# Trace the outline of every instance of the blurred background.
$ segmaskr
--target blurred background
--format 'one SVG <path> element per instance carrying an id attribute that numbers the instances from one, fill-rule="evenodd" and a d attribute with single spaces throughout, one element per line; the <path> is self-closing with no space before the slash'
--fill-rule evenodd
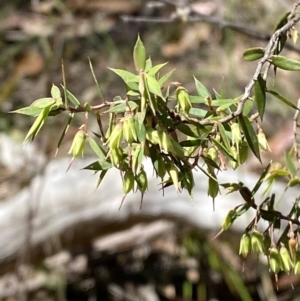
<path id="1" fill-rule="evenodd" d="M 62 59 L 68 88 L 82 103 L 98 104 L 101 99 L 89 66 L 89 58 L 106 100 L 110 101 L 117 95 L 123 96 L 125 92 L 122 82 L 108 67 L 134 71 L 132 50 L 139 33 L 154 63 L 169 62 L 164 71 L 176 69 L 171 80 L 181 82 L 190 92 L 194 92 L 193 74 L 211 90 L 223 89 L 228 98 L 243 94 L 245 87 L 250 80 L 256 67 L 256 63 L 245 62 L 242 56 L 247 47 L 265 47 L 278 22 L 293 6 L 294 1 L 288 0 L 259 1 L 231 0 L 176 1 L 116 0 L 47 0 L 43 1 L 1 0 L 0 6 L 0 132 L 21 143 L 32 123 L 32 119 L 23 115 L 8 114 L 8 112 L 29 105 L 36 99 L 50 95 L 51 84 L 62 84 Z M 38 282 L 34 277 L 34 285 L 23 290 L 4 290 L 0 298 L 7 300 L 154 300 L 297 300 L 297 290 L 291 293 L 292 276 L 282 275 L 279 291 L 275 291 L 273 280 L 266 268 L 258 270 L 251 260 L 245 264 L 237 255 L 238 242 L 235 236 L 230 235 L 212 243 L 208 237 L 189 228 L 177 235 L 175 228 L 162 226 L 160 233 L 150 240 L 136 246 L 132 239 L 125 247 L 119 246 L 110 251 L 96 251 L 89 245 L 64 253 L 47 264 L 39 262 L 39 271 L 46 280 Z M 280 161 L 281 155 L 291 144 L 293 110 L 283 105 L 277 100 L 269 97 L 263 129 L 267 135 L 272 151 L 271 158 Z M 62 115 L 50 120 L 36 140 L 37 150 L 52 159 L 67 116 Z M 3 202 L 16 191 L 26 186 L 32 176 L 10 170 L 1 162 L 1 198 Z M 272 88 L 296 104 L 299 97 L 299 74 L 278 70 Z M 58 155 L 63 157 L 69 149 L 72 137 L 82 123 L 82 118 L 77 116 Z M 300 46 L 289 41 L 289 46 L 283 53 L 289 57 L 299 60 Z M 12 272 L 1 279 L 3 285 L 20 285 L 20 271 L 16 276 Z M 249 164 L 249 170 L 256 170 L 256 166 Z M 245 268 L 247 273 L 241 272 Z"/>

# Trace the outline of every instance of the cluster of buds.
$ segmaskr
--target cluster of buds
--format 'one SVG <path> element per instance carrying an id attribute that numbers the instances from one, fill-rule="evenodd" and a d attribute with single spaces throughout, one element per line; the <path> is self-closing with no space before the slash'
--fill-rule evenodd
<path id="1" fill-rule="evenodd" d="M 188 114 L 192 106 L 191 103 L 188 92 L 187 91 L 185 88 L 180 86 L 176 90 L 176 95 L 177 101 L 178 103 L 176 107 L 177 111 L 182 112 L 185 114 Z"/>
<path id="2" fill-rule="evenodd" d="M 130 114 L 123 118 L 123 136 L 126 142 L 127 142 L 130 144 L 131 144 L 135 141 L 137 141 L 137 135 L 135 125 L 135 121 L 134 117 Z"/>
<path id="3" fill-rule="evenodd" d="M 87 137 L 86 130 L 86 126 L 84 125 L 82 125 L 77 132 L 74 137 L 70 148 L 68 152 L 68 154 L 70 154 L 72 155 L 72 159 L 70 164 L 68 168 L 69 169 L 73 162 L 75 158 L 82 156 L 83 156 L 84 149 L 86 137 Z"/>
<path id="4" fill-rule="evenodd" d="M 260 149 L 263 151 L 271 151 L 270 147 L 269 146 L 265 135 L 263 131 L 259 125 L 258 127 L 258 132 L 257 136 L 259 144 Z"/>
<path id="5" fill-rule="evenodd" d="M 263 235 L 257 230 L 255 229 L 250 232 L 244 233 L 240 241 L 239 254 L 246 258 L 251 251 L 257 254 L 264 253 L 268 258 L 269 267 L 272 272 L 276 275 L 281 271 L 288 273 L 292 271 L 296 274 L 300 275 L 300 250 L 298 250 L 298 245 L 297 241 L 294 236 L 294 232 L 290 237 L 289 242 L 289 249 L 281 242 L 279 248 L 273 243 L 271 243 L 271 237 L 267 234 Z"/>

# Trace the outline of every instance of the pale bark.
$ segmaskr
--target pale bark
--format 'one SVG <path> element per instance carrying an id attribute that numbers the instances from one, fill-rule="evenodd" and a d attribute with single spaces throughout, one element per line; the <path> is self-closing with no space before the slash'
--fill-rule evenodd
<path id="1" fill-rule="evenodd" d="M 207 196 L 207 177 L 201 172 L 195 172 L 195 178 L 196 186 L 193 200 L 185 193 L 176 193 L 173 187 L 164 190 L 164 196 L 160 189 L 159 180 L 153 177 L 150 161 L 145 162 L 145 169 L 150 177 L 148 190 L 144 197 L 142 209 L 140 209 L 140 193 L 128 194 L 120 211 L 119 208 L 123 194 L 120 173 L 116 170 L 110 170 L 97 190 L 96 186 L 98 176 L 89 171 L 80 170 L 94 159 L 77 160 L 68 172 L 65 173 L 71 159 L 65 158 L 50 162 L 42 175 L 36 177 L 32 180 L 31 185 L 0 204 L 0 227 L 1 231 L 0 246 L 0 263 L 3 269 L 15 263 L 26 250 L 33 261 L 43 256 L 53 254 L 62 248 L 73 248 L 77 246 L 82 246 L 103 235 L 128 228 L 141 222 L 165 219 L 192 226 L 197 229 L 218 231 L 220 224 L 230 209 L 243 202 L 239 193 L 218 197 L 215 201 L 215 211 L 213 211 L 212 199 Z M 259 176 L 253 174 L 234 171 L 226 171 L 219 174 L 220 182 L 235 182 L 242 181 L 253 187 Z M 254 210 L 251 210 L 234 223 L 233 230 L 242 231 L 253 217 Z M 288 209 L 287 204 L 291 204 L 298 195 L 291 190 L 281 203 L 281 208 Z M 278 184 L 275 188 L 276 192 L 284 190 L 284 184 Z"/>

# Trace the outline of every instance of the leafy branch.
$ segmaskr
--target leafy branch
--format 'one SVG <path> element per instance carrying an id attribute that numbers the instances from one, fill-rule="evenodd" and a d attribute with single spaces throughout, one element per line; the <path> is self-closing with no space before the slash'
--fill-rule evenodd
<path id="1" fill-rule="evenodd" d="M 179 82 L 173 81 L 168 83 L 173 71 L 163 74 L 165 63 L 154 65 L 148 57 L 144 45 L 139 36 L 133 50 L 133 60 L 135 67 L 135 73 L 120 69 L 109 69 L 123 80 L 125 87 L 124 96 L 117 95 L 112 101 L 105 100 L 100 104 L 92 106 L 88 103 L 82 104 L 66 87 L 65 75 L 63 73 L 63 92 L 54 84 L 51 90 L 51 97 L 42 98 L 35 101 L 28 107 L 19 109 L 14 112 L 36 117 L 24 140 L 25 144 L 34 139 L 49 118 L 68 111 L 69 117 L 58 143 L 59 148 L 72 121 L 75 114 L 83 113 L 83 122 L 74 137 L 69 152 L 73 159 L 83 155 L 87 142 L 98 159 L 84 168 L 99 174 L 98 186 L 110 168 L 117 168 L 122 178 L 124 195 L 120 203 L 120 209 L 128 194 L 139 191 L 141 195 L 141 209 L 144 195 L 148 188 L 148 175 L 144 167 L 144 159 L 151 160 L 156 175 L 161 181 L 162 190 L 172 185 L 178 193 L 186 190 L 193 199 L 194 177 L 194 170 L 203 172 L 208 178 L 207 193 L 214 200 L 220 193 L 220 187 L 227 189 L 229 194 L 239 190 L 245 202 L 230 211 L 222 224 L 222 230 L 227 230 L 238 217 L 244 214 L 251 208 L 256 211 L 255 217 L 246 229 L 241 241 L 240 253 L 246 257 L 250 251 L 264 254 L 269 257 L 271 270 L 276 274 L 281 270 L 288 272 L 294 267 L 296 273 L 300 273 L 300 251 L 296 245 L 290 248 L 291 259 L 286 259 L 285 250 L 282 245 L 279 251 L 274 241 L 274 229 L 281 229 L 281 220 L 289 221 L 290 225 L 289 239 L 290 246 L 300 232 L 298 200 L 291 207 L 290 213 L 286 215 L 275 209 L 275 194 L 256 204 L 254 197 L 263 183 L 266 187 L 265 196 L 269 194 L 275 181 L 279 178 L 288 179 L 287 188 L 300 185 L 300 181 L 294 161 L 294 155 L 298 160 L 298 152 L 294 146 L 294 153 L 285 153 L 285 168 L 275 162 L 269 164 L 252 190 L 239 183 L 219 183 L 217 175 L 221 171 L 230 167 L 235 169 L 244 164 L 249 156 L 249 149 L 260 160 L 260 152 L 270 150 L 259 120 L 263 120 L 266 105 L 266 94 L 268 93 L 296 111 L 294 119 L 296 142 L 296 131 L 299 108 L 283 96 L 267 87 L 268 74 L 271 68 L 292 71 L 300 71 L 300 62 L 280 55 L 289 37 L 294 37 L 294 43 L 298 34 L 294 27 L 300 20 L 300 16 L 297 12 L 299 0 L 290 14 L 284 16 L 279 22 L 266 48 L 252 48 L 245 51 L 244 56 L 245 61 L 260 60 L 255 71 L 242 96 L 228 98 L 223 94 L 216 91 L 212 94 L 198 79 L 194 78 L 197 95 L 192 95 Z M 89 131 L 89 122 L 90 116 L 96 119 L 99 127 L 99 133 Z M 258 229 L 259 220 L 265 220 L 270 224 L 262 234 Z M 109 115 L 108 124 L 103 124 L 102 115 Z M 284 240 L 283 236 L 278 240 L 279 244 Z M 280 254 L 283 264 L 278 262 Z M 99 85 L 92 70 L 97 86 Z"/>

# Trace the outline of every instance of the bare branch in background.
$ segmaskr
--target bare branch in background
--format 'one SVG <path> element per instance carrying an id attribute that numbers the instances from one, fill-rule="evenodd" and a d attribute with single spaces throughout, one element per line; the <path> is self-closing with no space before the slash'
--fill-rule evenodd
<path id="1" fill-rule="evenodd" d="M 195 23 L 204 22 L 218 27 L 221 29 L 227 28 L 245 35 L 251 38 L 262 41 L 268 41 L 271 39 L 271 35 L 267 33 L 261 32 L 240 24 L 230 22 L 210 15 L 200 13 L 195 10 L 192 6 L 183 1 L 187 4 L 184 7 L 182 1 L 177 1 L 175 4 L 165 0 L 161 0 L 162 3 L 174 6 L 177 9 L 168 17 L 154 17 L 138 16 L 122 15 L 121 18 L 124 22 L 151 23 L 165 23 L 184 22 Z M 292 51 L 300 54 L 300 49 L 291 44 L 286 43 L 285 48 Z M 297 6 L 300 4 L 296 4 L 296 8 Z"/>

